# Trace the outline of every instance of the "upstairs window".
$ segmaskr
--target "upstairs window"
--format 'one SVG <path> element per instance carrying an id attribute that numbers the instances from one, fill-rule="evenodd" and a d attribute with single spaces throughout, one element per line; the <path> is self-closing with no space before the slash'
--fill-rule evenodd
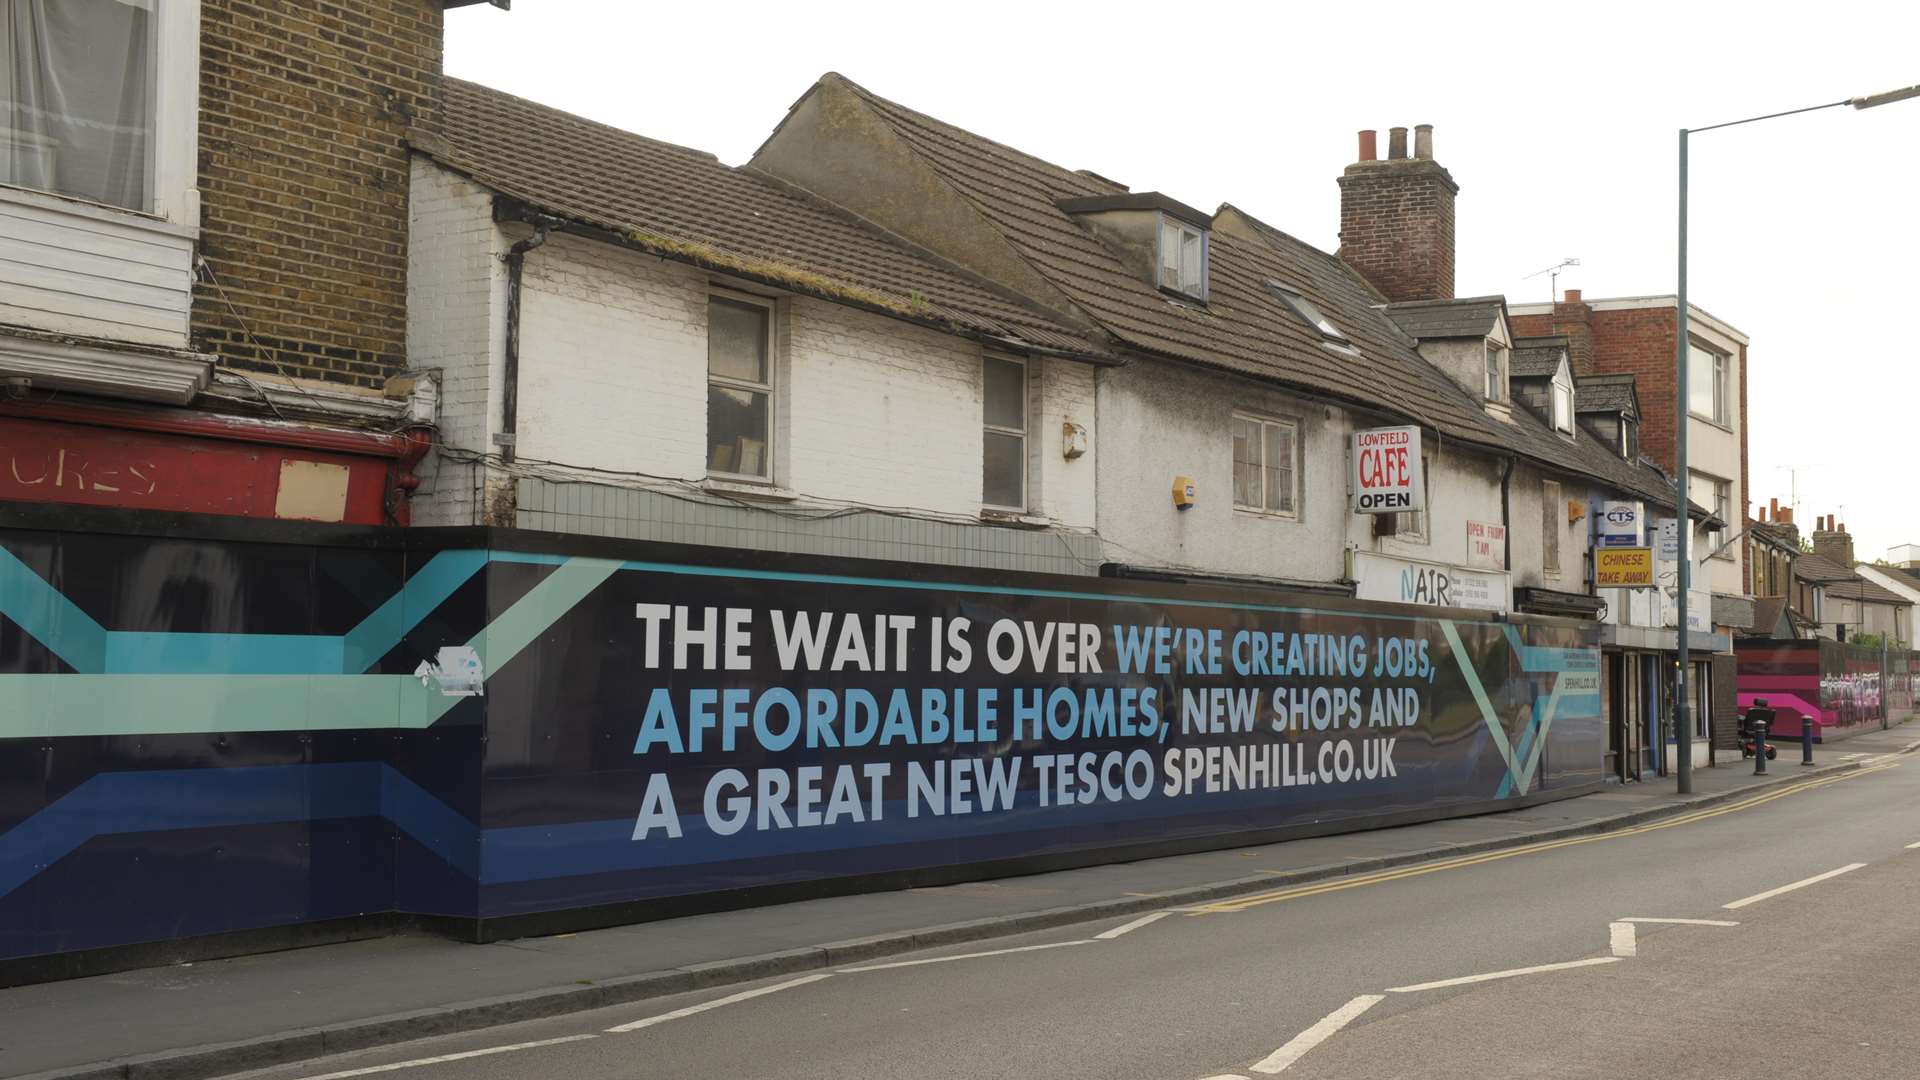
<path id="1" fill-rule="evenodd" d="M 1338 345 L 1348 345 L 1348 338 L 1320 309 L 1302 295 L 1275 282 L 1269 281 L 1268 286 L 1271 291 L 1292 309 L 1296 316 L 1328 342 Z"/>
<path id="2" fill-rule="evenodd" d="M 1508 398 L 1508 349 L 1504 346 L 1489 340 L 1485 347 L 1485 399 L 1490 402 L 1505 402 Z"/>
<path id="3" fill-rule="evenodd" d="M 983 503 L 991 509 L 1024 513 L 1027 508 L 1027 374 L 1025 364 L 1017 359 L 987 355 L 983 360 Z"/>
<path id="4" fill-rule="evenodd" d="M 1161 288 L 1200 300 L 1206 298 L 1206 233 L 1199 228 L 1162 214 L 1159 234 L 1158 283 Z"/>
<path id="5" fill-rule="evenodd" d="M 1731 424 L 1728 384 L 1728 356 L 1690 342 L 1688 372 L 1688 408 L 1690 413 L 1724 426 Z"/>
<path id="6" fill-rule="evenodd" d="M 1235 508 L 1287 516 L 1297 513 L 1297 427 L 1294 423 L 1235 414 L 1232 419 L 1233 443 L 1233 495 Z"/>
<path id="7" fill-rule="evenodd" d="M 1731 482 L 1704 473 L 1692 472 L 1689 478 L 1689 498 L 1694 502 L 1710 509 L 1722 523 L 1731 522 Z M 1727 532 L 1724 525 L 1707 533 L 1704 551 L 1690 552 L 1691 557 L 1698 559 L 1716 551 L 1719 559 L 1730 560 L 1734 558 L 1730 544 L 1724 552 L 1719 550 L 1727 542 Z"/>
<path id="8" fill-rule="evenodd" d="M 1623 457 L 1630 461 L 1637 459 L 1637 436 L 1634 421 L 1627 419 L 1623 416 L 1620 427 L 1621 434 L 1620 451 Z"/>
<path id="9" fill-rule="evenodd" d="M 0 183 L 80 198 L 108 205 L 143 211 L 151 209 L 156 85 L 154 0 L 0 0 Z"/>
<path id="10" fill-rule="evenodd" d="M 1571 382 L 1564 378 L 1564 368 L 1561 373 L 1556 375 L 1552 384 L 1552 417 L 1555 430 L 1570 435 L 1574 433 L 1574 388 Z"/>
<path id="11" fill-rule="evenodd" d="M 716 295 L 709 300 L 708 325 L 709 335 L 708 472 L 715 475 L 764 481 L 773 477 L 770 435 L 774 401 L 771 355 L 772 305 Z"/>

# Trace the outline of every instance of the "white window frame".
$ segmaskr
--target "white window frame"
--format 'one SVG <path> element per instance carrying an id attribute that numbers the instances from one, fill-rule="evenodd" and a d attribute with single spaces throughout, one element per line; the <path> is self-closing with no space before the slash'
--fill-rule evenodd
<path id="1" fill-rule="evenodd" d="M 1486 401 L 1493 403 L 1504 403 L 1509 400 L 1510 350 L 1507 346 L 1488 339 L 1485 343 L 1485 355 L 1484 360 Z"/>
<path id="2" fill-rule="evenodd" d="M 1571 380 L 1563 377 L 1565 373 L 1565 367 L 1563 363 L 1551 383 L 1551 407 L 1553 425 L 1556 431 L 1568 435 L 1573 435 L 1575 431 L 1575 389 Z M 1564 421 L 1562 410 L 1564 404 Z"/>
<path id="3" fill-rule="evenodd" d="M 1204 302 L 1207 298 L 1209 247 L 1209 230 L 1162 212 L 1156 236 L 1154 271 L 1154 281 L 1159 288 L 1177 295 Z M 1176 269 L 1181 271 L 1183 280 L 1177 285 L 1168 285 L 1165 279 L 1167 241 L 1170 233 L 1180 238 L 1190 235 L 1198 238 L 1199 252 L 1196 282 L 1184 281 L 1184 267 L 1180 266 L 1176 254 Z"/>
<path id="4" fill-rule="evenodd" d="M 1690 342 L 1689 352 L 1687 398 L 1689 415 L 1723 427 L 1731 427 L 1731 391 L 1730 384 L 1731 364 L 1729 355 L 1715 348 L 1695 342 Z M 1692 386 L 1697 359 L 1703 355 L 1711 361 L 1712 413 L 1701 413 L 1694 408 Z"/>
<path id="5" fill-rule="evenodd" d="M 985 463 L 985 433 L 1016 437 L 1021 440 L 1021 481 L 1019 506 L 987 502 L 984 481 L 981 494 L 983 508 L 1000 513 L 1026 514 L 1031 500 L 1031 478 L 1030 474 L 1031 448 L 1030 434 L 1032 415 L 1032 368 L 1024 357 L 994 353 L 983 353 L 981 364 L 981 397 L 980 402 L 983 433 L 982 454 L 983 478 Z M 1021 371 L 1021 426 L 1017 428 L 996 425 L 986 422 L 986 366 L 993 361 L 1015 364 Z"/>
<path id="6" fill-rule="evenodd" d="M 1561 483 L 1547 479 L 1542 485 L 1543 516 L 1542 553 L 1543 574 L 1556 578 L 1560 576 L 1562 566 L 1560 517 L 1566 511 Z"/>
<path id="7" fill-rule="evenodd" d="M 1233 421 L 1257 424 L 1260 430 L 1261 480 L 1258 489 L 1261 505 L 1255 505 L 1234 501 L 1233 506 L 1236 511 L 1289 520 L 1299 520 L 1303 495 L 1303 486 L 1300 466 L 1303 458 L 1299 421 L 1295 420 L 1237 411 L 1231 414 Z M 1290 432 L 1291 461 L 1289 465 L 1291 509 L 1275 509 L 1264 506 L 1266 493 L 1265 474 L 1268 467 L 1266 460 L 1266 427 L 1283 427 Z M 1232 485 L 1232 462 L 1230 458 L 1229 467 L 1229 491 Z M 1231 456 L 1231 436 L 1228 449 Z"/>
<path id="8" fill-rule="evenodd" d="M 1430 479 L 1432 474 L 1430 457 L 1423 456 L 1422 463 L 1423 503 L 1425 509 L 1395 513 L 1395 531 L 1392 538 L 1406 543 L 1427 544 L 1431 538 L 1428 516 L 1432 509 Z"/>
<path id="9" fill-rule="evenodd" d="M 714 385 L 765 394 L 767 398 L 767 432 L 763 451 L 765 468 L 762 474 L 706 469 L 707 477 L 732 482 L 768 486 L 775 485 L 779 463 L 778 442 L 780 393 L 777 320 L 779 307 L 773 299 L 711 286 L 708 291 L 709 350 L 711 346 L 711 309 L 715 300 L 762 309 L 765 313 L 766 353 L 766 382 L 762 383 L 714 374 L 709 351 L 706 384 L 710 390 Z M 703 418 L 703 464 L 712 461 L 711 431 L 705 431 Z"/>
<path id="10" fill-rule="evenodd" d="M 1690 476 L 1688 496 L 1691 501 L 1699 501 L 1692 490 L 1692 480 L 1698 480 L 1710 485 L 1712 494 L 1709 508 L 1723 523 L 1722 527 L 1711 532 L 1706 542 L 1716 548 L 1726 547 L 1711 557 L 1728 562 L 1734 561 L 1733 546 L 1726 543 L 1727 531 L 1731 525 L 1730 517 L 1732 502 L 1731 481 L 1699 470 L 1690 470 Z"/>

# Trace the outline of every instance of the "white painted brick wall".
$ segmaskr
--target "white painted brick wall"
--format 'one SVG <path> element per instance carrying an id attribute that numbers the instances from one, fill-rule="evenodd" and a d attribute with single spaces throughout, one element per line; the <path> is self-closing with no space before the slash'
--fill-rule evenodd
<path id="1" fill-rule="evenodd" d="M 523 458 L 696 480 L 705 475 L 707 274 L 691 268 L 580 239 L 557 236 L 528 257 L 523 278 L 519 452 Z M 981 488 L 981 348 L 964 339 L 811 298 L 781 300 L 779 314 L 785 342 L 775 380 L 780 401 L 775 474 L 778 485 L 808 498 L 971 516 L 979 513 Z M 1093 453 L 1071 463 L 1060 458 L 1061 420 L 1069 418 L 1093 430 L 1093 377 L 1084 365 L 1038 363 L 1030 431 L 1036 460 L 1036 510 L 1071 526 L 1093 527 Z"/>
<path id="2" fill-rule="evenodd" d="M 505 269 L 497 256 L 507 247 L 491 216 L 491 193 L 417 155 L 411 170 L 408 293 L 408 356 L 414 369 L 440 369 L 440 443 L 451 446 L 487 451 L 499 412 L 499 374 L 503 367 Z M 421 487 L 414 497 L 413 521 L 422 525 L 470 524 L 476 520 L 474 467 L 449 461 L 436 452 L 423 463 Z"/>

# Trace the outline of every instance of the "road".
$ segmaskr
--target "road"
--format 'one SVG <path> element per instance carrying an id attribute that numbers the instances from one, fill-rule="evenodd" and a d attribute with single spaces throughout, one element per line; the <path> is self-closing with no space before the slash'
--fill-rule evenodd
<path id="1" fill-rule="evenodd" d="M 1920 770 L 1920 758 L 1885 758 L 1862 769 L 1633 830 L 1276 891 L 1153 917 L 1079 926 L 329 1058 L 247 1074 L 277 1080 L 383 1075 L 403 1080 L 726 1078 L 1077 1078 L 1175 1080 L 1273 1075 L 1296 1077 L 1908 1077 L 1920 1075 L 1920 963 L 1920 904 Z M 1465 977 L 1544 967 L 1549 970 L 1463 984 Z"/>

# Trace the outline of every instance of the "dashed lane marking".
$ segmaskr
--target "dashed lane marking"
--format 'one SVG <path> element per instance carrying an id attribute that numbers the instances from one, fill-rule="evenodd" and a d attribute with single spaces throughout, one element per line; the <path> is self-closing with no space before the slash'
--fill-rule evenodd
<path id="1" fill-rule="evenodd" d="M 1865 867 L 1866 863 L 1853 863 L 1833 870 L 1763 892 L 1723 905 L 1725 910 L 1735 910 L 1805 887 L 1822 882 L 1852 871 Z"/>
<path id="2" fill-rule="evenodd" d="M 1522 976 L 1617 963 L 1623 958 L 1616 956 L 1605 956 L 1552 964 L 1540 965 L 1479 974 L 1404 986 L 1387 988 L 1390 993 L 1410 993 L 1499 980 Z"/>
<path id="3" fill-rule="evenodd" d="M 1173 913 L 1170 911 L 1164 910 L 1150 913 L 1117 927 L 1108 930 L 1095 935 L 1096 940 L 1111 940 L 1148 925 Z"/>
<path id="4" fill-rule="evenodd" d="M 830 977 L 832 973 L 816 973 L 777 984 L 744 991 L 728 996 L 606 1029 L 606 1033 L 626 1033 L 784 990 L 820 981 Z"/>
<path id="5" fill-rule="evenodd" d="M 857 966 L 837 969 L 841 973 L 857 973 L 892 969 L 1037 951 L 1096 943 L 1094 939 L 1075 940 L 1009 948 L 955 955 Z"/>
<path id="6" fill-rule="evenodd" d="M 1266 1058 L 1251 1067 L 1251 1071 L 1263 1074 L 1277 1074 L 1288 1068 L 1308 1052 L 1335 1034 L 1362 1014 L 1385 998 L 1381 994 L 1364 994 L 1354 998 L 1293 1038 Z"/>
<path id="7" fill-rule="evenodd" d="M 1471 866 L 1583 844 L 1623 838 L 1694 823 L 1758 806 L 1793 794 L 1899 767 L 1899 763 L 1890 763 L 1795 784 L 1736 803 L 1613 832 L 1543 842 L 1491 852 L 1322 881 L 1233 899 L 1173 909 L 1191 916 L 1238 912 L 1262 905 L 1313 896 Z"/>
<path id="8" fill-rule="evenodd" d="M 1620 957 L 1633 957 L 1637 955 L 1636 931 L 1634 924 L 1623 921 L 1610 922 L 1610 949 L 1613 956 Z"/>
<path id="9" fill-rule="evenodd" d="M 597 1035 L 588 1033 L 462 1052 L 381 1065 L 328 1073 L 306 1079 L 309 1080 L 338 1080 L 462 1060 L 522 1050 L 539 1048 L 597 1038 Z"/>

